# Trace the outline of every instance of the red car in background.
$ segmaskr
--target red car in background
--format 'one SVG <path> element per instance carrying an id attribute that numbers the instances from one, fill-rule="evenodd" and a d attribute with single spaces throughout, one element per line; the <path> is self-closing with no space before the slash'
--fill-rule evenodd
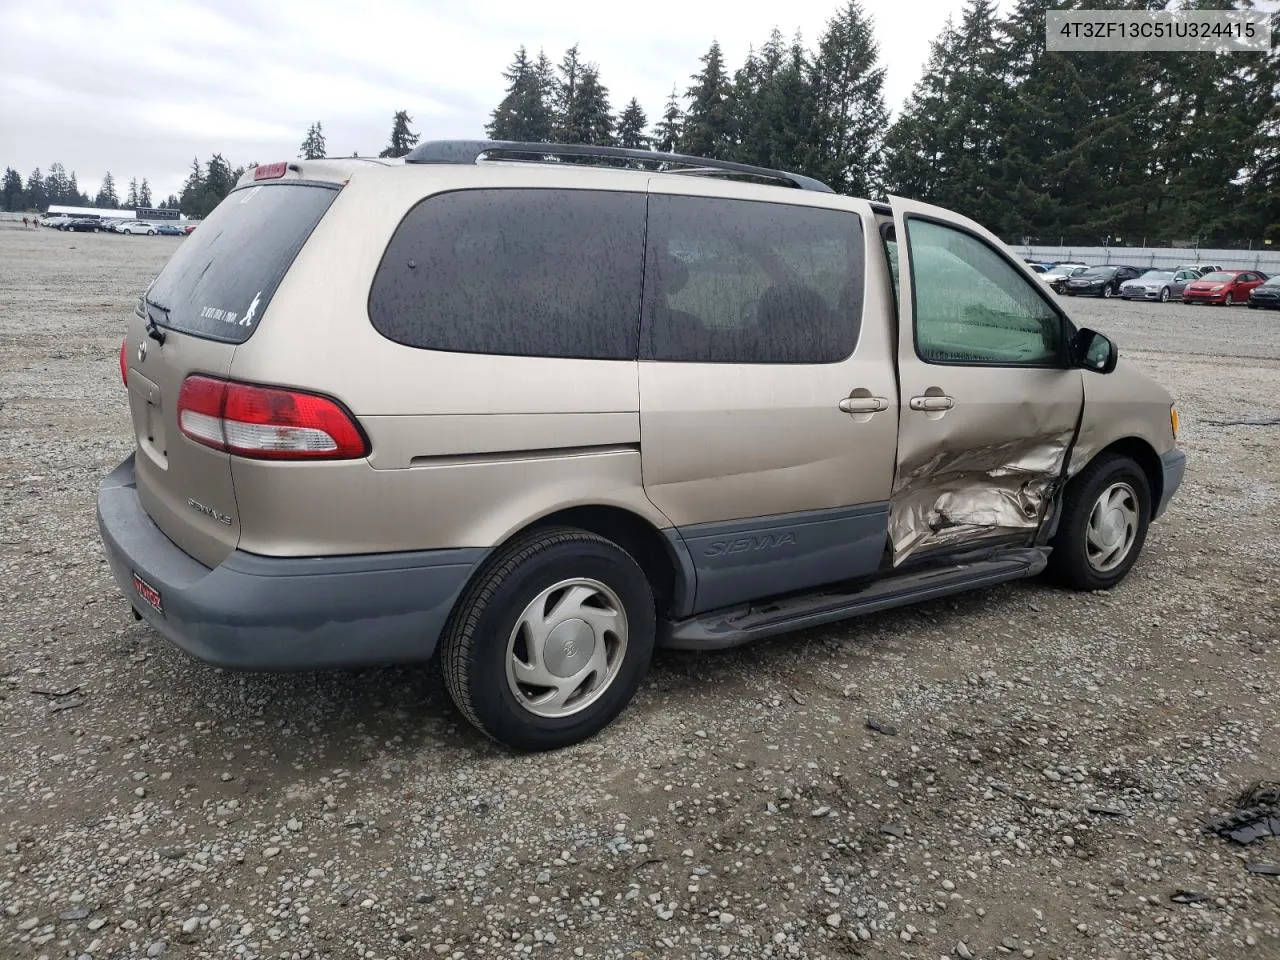
<path id="1" fill-rule="evenodd" d="M 183 229 L 184 235 L 189 235 L 196 230 L 196 225 L 186 225 Z"/>
<path id="2" fill-rule="evenodd" d="M 1188 304 L 1209 303 L 1228 306 L 1248 302 L 1250 291 L 1267 280 L 1267 275 L 1258 271 L 1242 270 L 1220 270 L 1208 273 L 1187 285 L 1183 292 L 1183 302 Z"/>

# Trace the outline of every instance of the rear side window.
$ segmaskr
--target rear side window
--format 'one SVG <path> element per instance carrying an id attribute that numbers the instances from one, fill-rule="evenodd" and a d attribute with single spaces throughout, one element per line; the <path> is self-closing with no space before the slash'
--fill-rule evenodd
<path id="1" fill-rule="evenodd" d="M 226 197 L 192 234 L 188 235 L 146 293 L 150 316 L 163 326 L 199 337 L 240 344 L 252 335 L 274 293 L 297 254 L 338 194 L 337 186 L 281 183 L 238 188 Z"/>
<path id="2" fill-rule="evenodd" d="M 648 360 L 737 363 L 828 363 L 843 360 L 854 351 L 861 324 L 864 254 L 861 219 L 853 213 L 801 206 L 738 200 L 654 195 L 650 199 L 641 357 Z"/>
<path id="3" fill-rule="evenodd" d="M 428 198 L 409 211 L 391 240 L 372 285 L 368 309 L 373 326 L 387 338 L 409 346 L 444 351 L 539 357 L 632 360 L 636 359 L 643 261 L 645 202 L 644 194 L 588 190 L 522 189 L 481 189 L 452 192 Z"/>

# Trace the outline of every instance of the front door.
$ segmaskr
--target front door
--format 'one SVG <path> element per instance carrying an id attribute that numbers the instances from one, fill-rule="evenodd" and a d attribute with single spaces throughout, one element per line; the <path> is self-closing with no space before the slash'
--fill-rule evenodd
<path id="1" fill-rule="evenodd" d="M 1059 482 L 1083 405 L 1082 371 L 1071 366 L 1069 344 L 1074 329 L 1033 275 L 991 234 L 973 221 L 927 204 L 892 197 L 900 275 L 898 361 L 900 387 L 899 438 L 889 523 L 894 564 L 941 549 L 1000 542 L 1029 543 L 1041 524 Z"/>

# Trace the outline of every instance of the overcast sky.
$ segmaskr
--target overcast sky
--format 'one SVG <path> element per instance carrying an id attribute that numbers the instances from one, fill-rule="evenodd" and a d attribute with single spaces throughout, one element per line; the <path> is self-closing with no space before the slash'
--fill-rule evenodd
<path id="1" fill-rule="evenodd" d="M 576 41 L 584 58 L 598 63 L 616 109 L 637 95 L 653 123 L 674 83 L 683 91 L 713 38 L 721 42 L 730 71 L 777 26 L 789 37 L 799 28 L 810 45 L 842 0 L 790 0 L 784 4 L 745 0 L 648 0 L 640 4 L 609 4 L 596 0 L 553 0 L 542 4 L 507 0 L 364 0 L 40 0 L 0 0 L 0 166 L 13 166 L 24 176 L 55 161 L 76 172 L 82 189 L 94 194 L 106 169 L 114 173 L 122 195 L 130 178 L 149 178 L 157 202 L 179 188 L 193 159 L 220 151 L 233 166 L 295 157 L 309 123 L 321 120 L 330 155 L 374 154 L 386 144 L 393 111 L 406 108 L 423 138 L 479 137 L 490 112 L 504 94 L 502 73 L 517 46 L 542 47 L 555 60 Z M 931 40 L 964 0 L 862 0 L 876 22 L 891 109 L 896 109 L 919 76 Z"/>

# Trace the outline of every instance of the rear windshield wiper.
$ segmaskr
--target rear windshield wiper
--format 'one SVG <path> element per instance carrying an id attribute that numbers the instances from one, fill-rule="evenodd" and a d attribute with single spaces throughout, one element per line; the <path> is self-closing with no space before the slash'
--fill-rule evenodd
<path id="1" fill-rule="evenodd" d="M 149 309 L 144 311 L 146 320 L 145 327 L 147 335 L 161 345 L 165 342 L 166 335 L 163 329 L 155 323 Z M 152 307 L 163 313 L 167 326 L 170 310 L 153 302 L 144 297 L 144 302 L 147 307 Z"/>

